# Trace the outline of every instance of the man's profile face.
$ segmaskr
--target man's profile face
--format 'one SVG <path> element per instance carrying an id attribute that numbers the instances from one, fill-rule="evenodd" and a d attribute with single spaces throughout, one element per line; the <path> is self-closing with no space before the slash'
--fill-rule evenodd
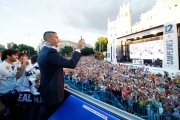
<path id="1" fill-rule="evenodd" d="M 12 62 L 15 62 L 18 58 L 18 54 L 12 54 L 12 56 L 8 56 L 7 58 Z"/>
<path id="2" fill-rule="evenodd" d="M 57 35 L 58 34 L 54 33 L 52 34 L 51 34 L 49 42 L 53 45 L 53 46 L 58 47 L 59 40 Z"/>
<path id="3" fill-rule="evenodd" d="M 28 56 L 26 55 L 22 56 L 23 63 L 24 61 L 25 63 L 28 59 Z"/>
<path id="4" fill-rule="evenodd" d="M 2 57 L 2 52 L 0 50 L 0 57 Z"/>
<path id="5" fill-rule="evenodd" d="M 19 57 L 21 58 L 18 58 L 21 63 L 23 63 L 23 62 L 27 60 L 24 60 L 28 57 L 25 55 L 21 56 Z"/>

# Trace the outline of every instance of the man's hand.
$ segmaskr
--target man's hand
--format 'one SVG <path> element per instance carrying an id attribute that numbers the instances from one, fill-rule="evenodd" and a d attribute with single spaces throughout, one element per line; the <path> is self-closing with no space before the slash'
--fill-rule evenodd
<path id="1" fill-rule="evenodd" d="M 77 45 L 77 49 L 76 47 L 77 50 L 81 50 L 83 45 L 85 44 L 85 43 L 84 39 L 83 39 L 79 40 L 79 41 Z"/>
<path id="2" fill-rule="evenodd" d="M 68 68 L 63 68 L 64 73 L 65 72 L 69 70 Z"/>
<path id="3" fill-rule="evenodd" d="M 28 60 L 24 62 L 23 63 L 22 65 L 24 69 L 29 65 L 29 61 Z"/>
<path id="4" fill-rule="evenodd" d="M 68 84 L 64 84 L 64 88 L 68 88 L 69 87 Z"/>

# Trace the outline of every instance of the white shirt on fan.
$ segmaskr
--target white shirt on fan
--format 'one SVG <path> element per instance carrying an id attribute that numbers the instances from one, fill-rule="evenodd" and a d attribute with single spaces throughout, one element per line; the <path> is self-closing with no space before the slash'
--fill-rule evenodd
<path id="1" fill-rule="evenodd" d="M 4 93 L 2 94 L 9 92 L 9 91 L 14 89 L 16 85 L 16 76 L 15 78 L 17 71 L 17 66 L 14 64 L 16 63 L 10 64 L 5 61 L 4 60 L 1 64 L 0 62 L 0 93 Z"/>
<path id="2" fill-rule="evenodd" d="M 16 68 L 19 68 L 21 67 L 21 62 L 17 59 L 16 62 L 13 63 L 18 67 Z"/>
<path id="3" fill-rule="evenodd" d="M 30 80 L 32 84 L 35 85 L 36 76 L 39 74 L 40 74 L 39 66 L 37 62 L 33 65 L 34 64 L 30 64 L 26 67 L 25 72 L 31 71 L 32 73 L 33 71 L 33 74 L 27 77 L 25 76 L 22 84 L 21 91 L 29 91 L 31 86 L 30 87 L 29 82 Z"/>

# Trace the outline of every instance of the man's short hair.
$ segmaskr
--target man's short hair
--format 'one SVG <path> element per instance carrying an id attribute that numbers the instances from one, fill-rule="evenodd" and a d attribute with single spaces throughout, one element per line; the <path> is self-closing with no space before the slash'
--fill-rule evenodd
<path id="1" fill-rule="evenodd" d="M 37 62 L 38 56 L 39 55 L 32 55 L 30 58 L 32 64 L 35 64 Z"/>
<path id="2" fill-rule="evenodd" d="M 51 36 L 53 34 L 58 34 L 56 32 L 52 31 L 47 31 L 43 34 L 43 38 L 45 42 L 46 41 L 48 36 Z"/>
<path id="3" fill-rule="evenodd" d="M 27 56 L 28 51 L 27 53 L 27 50 L 23 50 L 22 53 L 25 53 Z"/>
<path id="4" fill-rule="evenodd" d="M 7 60 L 7 55 L 11 56 L 19 53 L 15 50 L 9 49 L 6 50 L 5 49 L 2 53 L 1 61 L 2 60 L 3 62 L 6 58 Z"/>
<path id="5" fill-rule="evenodd" d="M 20 53 L 22 52 L 18 53 L 18 58 L 20 58 L 26 56 L 26 53 Z"/>

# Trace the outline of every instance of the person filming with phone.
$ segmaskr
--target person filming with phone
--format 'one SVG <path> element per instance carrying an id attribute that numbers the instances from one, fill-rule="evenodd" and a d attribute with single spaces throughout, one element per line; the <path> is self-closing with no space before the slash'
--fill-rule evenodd
<path id="1" fill-rule="evenodd" d="M 79 40 L 78 44 L 76 49 L 72 55 L 72 58 L 68 60 L 69 59 L 64 58 L 57 50 L 58 44 L 60 42 L 58 36 L 56 32 L 50 31 L 48 31 L 44 33 L 43 38 L 44 40 L 43 47 L 38 57 L 38 62 L 40 69 L 41 76 L 40 85 L 38 91 L 40 94 L 44 103 L 44 104 L 40 106 L 38 119 L 41 120 L 45 120 L 49 118 L 59 107 L 62 103 L 64 99 L 64 87 L 68 87 L 68 85 L 64 84 L 64 81 L 63 68 L 75 68 L 81 57 L 82 56 L 80 51 L 85 43 L 83 39 Z"/>

